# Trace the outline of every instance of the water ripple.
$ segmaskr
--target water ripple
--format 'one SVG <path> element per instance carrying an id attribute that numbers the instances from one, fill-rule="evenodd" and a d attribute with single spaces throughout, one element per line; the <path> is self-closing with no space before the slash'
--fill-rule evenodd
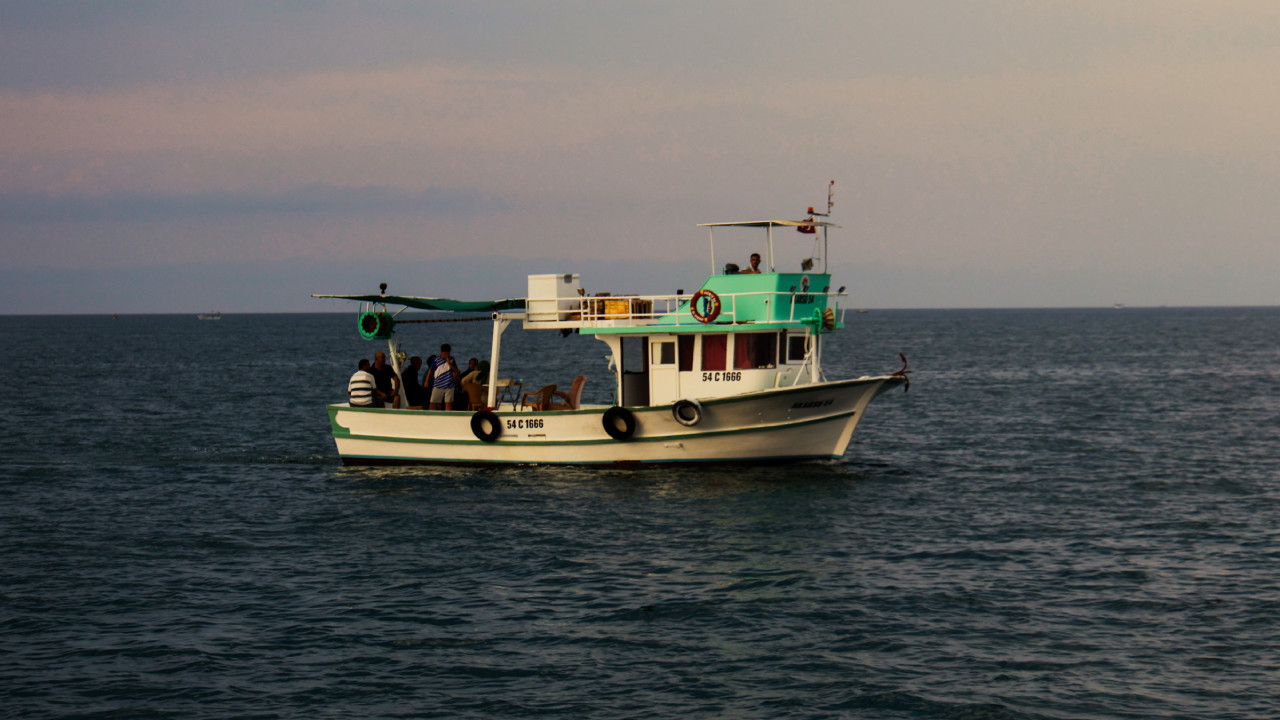
<path id="1" fill-rule="evenodd" d="M 834 377 L 878 372 L 904 350 L 916 368 L 911 391 L 878 399 L 844 461 L 791 467 L 716 469 L 344 468 L 335 461 L 322 408 L 368 345 L 331 339 L 350 335 L 350 316 L 224 318 L 217 328 L 178 317 L 2 319 L 11 365 L 37 354 L 45 331 L 65 337 L 69 353 L 89 359 L 65 409 L 24 387 L 12 391 L 14 411 L 0 416 L 0 508 L 0 705 L 3 717 L 196 718 L 370 717 L 1013 718 L 1277 717 L 1280 532 L 1280 351 L 1274 341 L 1280 310 L 1232 310 L 886 312 L 861 315 L 826 350 Z M 582 355 L 578 337 L 548 346 L 508 333 L 521 373 L 571 377 Z M 487 329 L 449 329 L 454 347 L 484 348 Z M 265 359 L 281 342 L 293 350 L 285 373 Z M 281 383 L 268 395 L 253 391 L 270 374 Z"/>

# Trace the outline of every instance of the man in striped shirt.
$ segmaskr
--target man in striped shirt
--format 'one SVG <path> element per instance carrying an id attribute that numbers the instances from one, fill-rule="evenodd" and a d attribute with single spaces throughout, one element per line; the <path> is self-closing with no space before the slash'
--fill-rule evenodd
<path id="1" fill-rule="evenodd" d="M 370 364 L 367 359 L 361 359 L 358 364 L 358 370 L 351 378 L 348 386 L 349 404 L 354 407 L 374 407 L 373 395 L 374 383 L 374 377 L 368 371 Z"/>
<path id="2" fill-rule="evenodd" d="M 460 373 L 456 363 L 451 354 L 451 346 L 447 343 L 441 345 L 441 355 L 430 361 L 430 366 L 427 379 L 424 383 L 424 387 L 431 387 L 429 410 L 454 410 L 455 390 Z"/>

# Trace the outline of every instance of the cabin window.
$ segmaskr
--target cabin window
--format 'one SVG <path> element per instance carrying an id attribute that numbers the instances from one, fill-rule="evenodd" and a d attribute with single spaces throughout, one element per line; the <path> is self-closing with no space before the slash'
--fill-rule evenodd
<path id="1" fill-rule="evenodd" d="M 737 333 L 735 337 L 734 369 L 752 369 L 773 367 L 777 352 L 776 345 L 777 333 Z"/>
<path id="2" fill-rule="evenodd" d="M 622 371 L 627 372 L 647 372 L 648 358 L 648 348 L 647 337 L 623 337 L 622 342 Z"/>
<path id="3" fill-rule="evenodd" d="M 790 335 L 788 338 L 788 360 L 791 362 L 803 362 L 806 352 L 806 337 L 803 335 Z"/>
<path id="4" fill-rule="evenodd" d="M 678 339 L 679 363 L 679 371 L 684 372 L 688 372 L 693 371 L 694 345 L 695 339 L 693 335 L 680 335 Z"/>
<path id="5" fill-rule="evenodd" d="M 654 343 L 655 353 L 654 351 L 655 358 L 654 359 L 655 365 L 671 365 L 676 363 L 676 353 L 675 342 L 669 341 L 662 341 L 664 342 Z"/>
<path id="6" fill-rule="evenodd" d="M 702 371 L 717 371 L 726 370 L 727 342 L 727 334 L 710 334 L 702 336 Z"/>

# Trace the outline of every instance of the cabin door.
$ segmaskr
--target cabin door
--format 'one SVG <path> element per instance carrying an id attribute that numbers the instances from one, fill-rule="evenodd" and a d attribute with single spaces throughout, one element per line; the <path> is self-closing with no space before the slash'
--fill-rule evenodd
<path id="1" fill-rule="evenodd" d="M 648 338 L 644 336 L 625 336 L 621 339 L 622 359 L 621 373 L 622 381 L 621 385 L 622 395 L 620 405 L 634 407 L 649 406 L 649 383 Z"/>
<path id="2" fill-rule="evenodd" d="M 676 338 L 671 336 L 661 337 L 651 337 L 649 357 L 651 362 L 650 369 L 650 402 L 654 405 L 666 404 L 679 399 L 679 383 L 676 346 Z"/>

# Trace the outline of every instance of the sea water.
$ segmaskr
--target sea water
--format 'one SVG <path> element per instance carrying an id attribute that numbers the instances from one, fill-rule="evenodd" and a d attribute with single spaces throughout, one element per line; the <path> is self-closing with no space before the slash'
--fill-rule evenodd
<path id="1" fill-rule="evenodd" d="M 833 379 L 894 371 L 906 353 L 913 371 L 910 391 L 885 394 L 871 406 L 843 461 L 785 466 L 682 469 L 343 467 L 334 452 L 324 404 L 340 400 L 357 361 L 383 346 L 359 340 L 354 315 L 97 316 L 0 318 L 0 351 L 10 374 L 0 426 L 0 715 L 7 718 L 657 718 L 1276 718 L 1280 705 L 1280 309 L 1269 308 L 1125 310 L 876 311 L 847 316 L 848 329 L 827 338 L 826 371 Z M 500 376 L 523 380 L 526 390 L 587 374 L 586 401 L 611 402 L 603 343 L 511 328 Z M 461 360 L 488 355 L 489 322 L 402 326 L 406 350 L 425 357 L 447 341 Z"/>

